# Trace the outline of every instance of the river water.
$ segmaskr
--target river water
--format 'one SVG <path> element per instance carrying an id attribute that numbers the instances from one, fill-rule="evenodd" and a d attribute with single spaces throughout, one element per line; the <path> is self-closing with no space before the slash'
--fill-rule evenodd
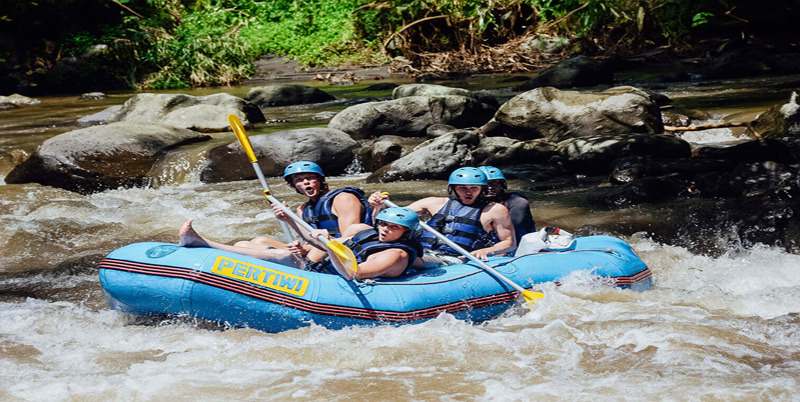
<path id="1" fill-rule="evenodd" d="M 509 186 L 530 196 L 538 225 L 558 226 L 582 234 L 613 234 L 631 243 L 654 273 L 654 289 L 640 293 L 608 287 L 588 272 L 576 272 L 559 287 L 547 283 L 536 287 L 546 295 L 533 312 L 520 305 L 488 323 L 466 323 L 445 315 L 420 325 L 360 327 L 334 331 L 314 326 L 273 335 L 185 318 L 151 319 L 128 317 L 109 309 L 102 295 L 95 265 L 109 251 L 128 243 L 148 240 L 177 241 L 176 230 L 186 218 L 195 218 L 198 231 L 223 243 L 267 233 L 280 237 L 280 229 L 264 201 L 257 181 L 203 184 L 196 180 L 196 150 L 173 154 L 174 173 L 154 189 L 123 189 L 85 196 L 34 184 L 0 186 L 0 401 L 245 401 L 266 400 L 321 401 L 795 401 L 800 387 L 800 256 L 769 245 L 744 249 L 725 238 L 712 254 L 653 236 L 674 211 L 664 207 L 636 207 L 606 211 L 582 207 L 579 190 L 530 191 L 530 183 L 512 179 Z M 75 119 L 124 101 L 130 94 L 118 93 L 102 101 L 77 101 L 77 96 L 40 98 L 43 103 L 0 113 L 0 175 L 4 177 L 15 154 L 30 152 L 46 138 L 77 128 Z M 780 77 L 704 83 L 673 84 L 661 91 L 680 104 L 710 112 L 704 123 L 722 122 L 730 115 L 751 115 L 787 100 L 799 77 Z M 424 196 L 445 194 L 442 180 L 368 185 L 355 165 L 352 174 L 329 179 L 332 188 L 356 184 L 368 191 L 389 190 L 400 205 Z M 324 109 L 298 107 L 264 110 L 275 123 L 252 134 L 298 126 L 325 125 L 312 117 Z M 695 146 L 729 144 L 740 140 L 730 129 L 685 133 Z M 277 178 L 269 180 L 276 197 L 295 205 L 303 200 Z M 194 95 L 225 91 L 243 97 L 249 87 L 184 92 Z M 341 97 L 359 97 L 355 89 L 322 87 Z"/>

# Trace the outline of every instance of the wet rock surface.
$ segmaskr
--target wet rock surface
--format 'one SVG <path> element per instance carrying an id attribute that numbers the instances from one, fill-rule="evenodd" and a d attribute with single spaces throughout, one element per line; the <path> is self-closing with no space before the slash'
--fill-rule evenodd
<path id="1" fill-rule="evenodd" d="M 182 145 L 208 140 L 208 136 L 191 130 L 155 124 L 130 122 L 120 122 L 81 129 L 56 136 L 44 142 L 40 149 L 11 171 L 5 179 L 7 184 L 33 182 L 87 194 L 123 187 L 146 186 L 151 185 L 156 176 L 152 170 L 161 157 L 169 150 Z"/>

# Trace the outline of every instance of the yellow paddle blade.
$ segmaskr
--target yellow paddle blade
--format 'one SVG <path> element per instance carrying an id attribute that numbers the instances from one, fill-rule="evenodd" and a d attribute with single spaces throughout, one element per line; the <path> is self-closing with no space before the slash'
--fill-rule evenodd
<path id="1" fill-rule="evenodd" d="M 526 299 L 525 306 L 531 309 L 533 309 L 533 305 L 535 305 L 536 304 L 536 300 L 541 299 L 545 296 L 542 293 L 538 292 L 534 292 L 529 290 L 525 290 L 521 293 L 525 298 Z"/>
<path id="2" fill-rule="evenodd" d="M 336 240 L 330 240 L 327 244 L 326 242 L 327 247 L 331 249 L 344 266 L 355 272 L 359 271 L 358 270 L 358 266 L 356 258 L 352 250 Z"/>
<path id="3" fill-rule="evenodd" d="M 234 132 L 239 142 L 249 159 L 251 163 L 256 162 L 257 160 L 251 144 L 244 127 L 240 120 L 237 116 L 233 114 L 229 114 L 227 117 L 228 121 Z"/>

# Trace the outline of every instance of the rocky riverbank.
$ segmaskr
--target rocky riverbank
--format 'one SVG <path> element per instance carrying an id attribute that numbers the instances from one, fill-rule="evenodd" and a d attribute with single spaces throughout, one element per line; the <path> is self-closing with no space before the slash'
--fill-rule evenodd
<path id="1" fill-rule="evenodd" d="M 36 152 L 7 173 L 6 183 L 39 183 L 87 194 L 123 187 L 156 185 L 172 166 L 164 161 L 178 148 L 200 147 L 205 160 L 196 172 L 200 181 L 211 183 L 256 178 L 224 118 L 235 113 L 250 129 L 264 126 L 269 108 L 290 106 L 344 109 L 318 118 L 328 126 L 277 131 L 267 136 L 253 136 L 253 145 L 265 175 L 278 176 L 289 162 L 302 159 L 315 160 L 336 176 L 356 164 L 370 173 L 367 182 L 445 179 L 451 170 L 464 165 L 494 165 L 530 183 L 531 188 L 564 188 L 576 186 L 589 189 L 584 203 L 594 208 L 613 209 L 649 204 L 678 203 L 689 198 L 711 201 L 718 212 L 707 216 L 705 210 L 692 211 L 678 227 L 692 228 L 705 221 L 716 229 L 737 224 L 740 240 L 751 245 L 763 241 L 797 251 L 800 246 L 794 229 L 799 212 L 800 180 L 798 176 L 800 120 L 796 95 L 768 110 L 742 128 L 752 140 L 727 148 L 695 147 L 665 128 L 665 122 L 690 121 L 690 111 L 669 109 L 672 100 L 652 89 L 656 84 L 611 87 L 609 66 L 578 56 L 531 79 L 490 91 L 473 91 L 446 85 L 422 84 L 376 84 L 379 94 L 393 88 L 390 96 L 341 100 L 320 88 L 291 83 L 253 87 L 243 98 L 223 93 L 199 97 L 182 94 L 137 94 L 123 104 L 81 119 L 80 124 L 92 126 L 47 139 Z M 291 66 L 273 59 L 285 75 Z M 754 218 L 770 225 L 750 225 Z M 757 214 L 753 206 L 764 205 Z M 577 177 L 600 178 L 580 181 Z"/>

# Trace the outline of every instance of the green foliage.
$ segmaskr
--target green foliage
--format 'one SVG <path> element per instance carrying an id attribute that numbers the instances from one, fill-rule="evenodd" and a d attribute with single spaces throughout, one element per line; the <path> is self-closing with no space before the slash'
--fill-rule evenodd
<path id="1" fill-rule="evenodd" d="M 311 66 L 341 63 L 346 60 L 369 61 L 369 52 L 364 52 L 363 43 L 355 32 L 351 14 L 358 4 L 353 0 L 341 0 L 337 1 L 323 0 L 259 2 L 255 9 L 251 9 L 252 17 L 248 24 L 243 27 L 240 35 L 250 46 L 254 54 L 272 53 L 299 59 L 302 66 Z"/>
<path id="2" fill-rule="evenodd" d="M 91 29 L 73 30 L 61 44 L 61 54 L 79 54 L 95 44 L 104 43 L 110 47 L 102 69 L 122 77 L 134 87 L 160 89 L 200 86 L 237 84 L 254 72 L 254 61 L 266 52 L 298 59 L 303 67 L 349 63 L 370 63 L 383 60 L 387 39 L 397 40 L 391 51 L 395 54 L 457 50 L 477 52 L 480 45 L 504 42 L 524 33 L 554 33 L 564 37 L 585 37 L 608 48 L 682 44 L 690 40 L 694 28 L 711 24 L 716 11 L 700 0 L 312 0 L 113 0 L 123 17 Z"/>
<path id="3" fill-rule="evenodd" d="M 540 10 L 538 16 L 546 21 L 566 18 L 571 11 L 575 13 L 568 18 L 569 24 L 565 26 L 562 33 L 573 34 L 593 38 L 597 41 L 612 43 L 625 39 L 624 45 L 634 45 L 638 43 L 649 46 L 655 44 L 675 46 L 688 43 L 692 38 L 692 28 L 707 23 L 713 14 L 707 11 L 711 6 L 703 1 L 693 0 L 585 0 L 581 1 L 573 0 L 564 1 L 552 0 L 530 0 L 531 5 Z M 626 31 L 622 36 L 614 31 Z"/>
<path id="4" fill-rule="evenodd" d="M 216 5 L 207 5 L 200 7 L 198 2 L 194 11 L 184 13 L 181 21 L 172 32 L 157 36 L 152 46 L 140 57 L 145 64 L 156 67 L 155 71 L 144 76 L 140 86 L 157 89 L 236 84 L 254 72 L 254 67 L 248 51 L 248 46 L 235 32 L 239 16 Z"/>
<path id="5" fill-rule="evenodd" d="M 111 46 L 108 70 L 114 70 L 134 87 L 159 89 L 236 84 L 254 73 L 254 61 L 264 53 L 273 53 L 298 59 L 303 66 L 327 65 L 348 62 L 374 62 L 377 54 L 369 51 L 354 31 L 351 15 L 360 2 L 356 0 L 265 0 L 116 0 L 126 16 L 121 23 L 92 31 L 75 31 L 61 44 L 63 54 L 79 54 L 95 44 L 105 43 Z"/>
<path id="6" fill-rule="evenodd" d="M 568 37 L 586 37 L 597 43 L 606 43 L 609 47 L 684 44 L 691 40 L 692 28 L 708 23 L 713 15 L 710 11 L 713 3 L 695 0 L 500 0 L 489 1 L 469 0 L 377 0 L 355 13 L 357 30 L 368 40 L 375 38 L 386 38 L 405 27 L 410 27 L 403 34 L 406 50 L 431 51 L 469 47 L 479 43 L 493 43 L 509 39 L 509 33 L 521 34 L 526 28 Z M 444 19 L 433 20 L 437 16 L 448 16 Z"/>
<path id="7" fill-rule="evenodd" d="M 707 12 L 699 12 L 693 16 L 692 23 L 692 28 L 709 23 L 714 16 L 714 14 Z"/>

